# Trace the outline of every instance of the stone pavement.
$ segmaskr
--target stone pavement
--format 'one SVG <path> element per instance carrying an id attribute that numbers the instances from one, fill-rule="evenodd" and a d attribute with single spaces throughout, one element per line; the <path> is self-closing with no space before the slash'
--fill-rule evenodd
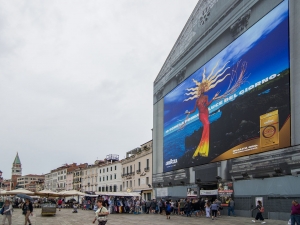
<path id="1" fill-rule="evenodd" d="M 132 225 L 167 225 L 171 224 L 188 225 L 205 225 L 209 224 L 214 225 L 234 225 L 255 224 L 251 222 L 252 218 L 238 217 L 233 217 L 223 216 L 216 220 L 212 220 L 208 218 L 200 217 L 187 217 L 171 215 L 171 219 L 167 220 L 165 216 L 161 215 L 153 214 L 141 214 L 137 215 L 129 214 L 112 214 L 108 217 L 109 219 L 106 225 L 118 225 L 125 224 Z M 77 214 L 71 213 L 72 209 L 63 209 L 54 216 L 41 216 L 41 209 L 34 209 L 34 215 L 30 217 L 33 225 L 92 225 L 92 221 L 94 217 L 94 211 L 86 211 L 78 210 Z M 20 209 L 14 209 L 12 225 L 24 225 L 24 217 Z M 266 224 L 279 225 L 286 225 L 288 221 L 270 220 L 266 219 Z M 0 222 L 2 222 L 2 217 L 0 214 Z"/>

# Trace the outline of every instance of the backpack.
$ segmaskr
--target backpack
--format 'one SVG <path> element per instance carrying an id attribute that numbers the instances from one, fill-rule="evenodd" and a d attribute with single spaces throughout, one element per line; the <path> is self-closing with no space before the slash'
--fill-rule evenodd
<path id="1" fill-rule="evenodd" d="M 258 210 L 262 213 L 264 212 L 264 207 L 263 206 Z"/>
<path id="2" fill-rule="evenodd" d="M 169 212 L 171 211 L 171 207 L 170 204 L 167 204 L 166 210 Z"/>

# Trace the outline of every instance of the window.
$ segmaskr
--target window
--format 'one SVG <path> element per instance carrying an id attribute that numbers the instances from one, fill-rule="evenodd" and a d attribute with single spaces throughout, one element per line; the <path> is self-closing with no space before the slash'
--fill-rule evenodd
<path id="1" fill-rule="evenodd" d="M 101 192 L 101 187 L 100 188 L 99 186 L 98 191 Z"/>
<path id="2" fill-rule="evenodd" d="M 150 184 L 149 183 L 149 177 L 146 177 L 146 185 Z"/>
<path id="3" fill-rule="evenodd" d="M 99 181 L 101 182 L 101 177 L 99 177 Z"/>
<path id="4" fill-rule="evenodd" d="M 130 167 L 130 173 L 132 173 L 132 164 Z"/>
<path id="5" fill-rule="evenodd" d="M 125 186 L 125 182 L 123 182 L 123 188 Z"/>
<path id="6" fill-rule="evenodd" d="M 123 168 L 123 176 L 125 173 L 125 168 Z"/>
<path id="7" fill-rule="evenodd" d="M 112 168 L 111 166 L 111 170 L 112 172 Z"/>
<path id="8" fill-rule="evenodd" d="M 128 189 L 128 181 L 126 181 L 126 186 Z"/>
<path id="9" fill-rule="evenodd" d="M 122 185 L 120 185 L 120 191 L 122 191 Z"/>
<path id="10" fill-rule="evenodd" d="M 99 172 L 101 173 L 101 168 Z"/>
<path id="11" fill-rule="evenodd" d="M 130 187 L 132 187 L 132 181 L 130 181 Z"/>
<path id="12" fill-rule="evenodd" d="M 152 199 L 151 194 L 152 193 L 147 193 L 147 200 L 151 200 Z"/>
<path id="13" fill-rule="evenodd" d="M 138 178 L 138 186 L 140 186 L 140 178 Z"/>
<path id="14" fill-rule="evenodd" d="M 105 177 L 103 177 L 103 181 L 105 181 Z"/>
<path id="15" fill-rule="evenodd" d="M 113 188 L 113 192 L 116 192 L 117 190 L 117 185 L 114 185 Z"/>
<path id="16" fill-rule="evenodd" d="M 115 170 L 117 170 L 117 166 L 115 164 Z"/>
<path id="17" fill-rule="evenodd" d="M 138 162 L 138 171 L 141 171 L 141 162 Z"/>
<path id="18" fill-rule="evenodd" d="M 103 173 L 105 173 L 105 169 L 103 169 Z"/>
<path id="19" fill-rule="evenodd" d="M 108 175 L 106 178 L 107 182 L 108 180 Z"/>
<path id="20" fill-rule="evenodd" d="M 127 175 L 129 173 L 128 166 L 127 167 Z"/>
<path id="21" fill-rule="evenodd" d="M 66 175 L 64 175 L 64 179 L 66 179 Z"/>
<path id="22" fill-rule="evenodd" d="M 106 193 L 108 190 L 108 186 L 106 186 Z"/>
<path id="23" fill-rule="evenodd" d="M 149 168 L 149 159 L 147 159 L 146 164 L 147 166 L 145 167 Z"/>
<path id="24" fill-rule="evenodd" d="M 108 171 L 108 166 L 107 168 L 107 173 Z"/>
<path id="25" fill-rule="evenodd" d="M 102 187 L 102 192 L 106 191 L 105 190 L 105 187 Z"/>
<path id="26" fill-rule="evenodd" d="M 112 180 L 112 175 L 110 175 L 110 180 Z"/>
<path id="27" fill-rule="evenodd" d="M 114 174 L 114 179 L 116 179 L 116 174 Z"/>

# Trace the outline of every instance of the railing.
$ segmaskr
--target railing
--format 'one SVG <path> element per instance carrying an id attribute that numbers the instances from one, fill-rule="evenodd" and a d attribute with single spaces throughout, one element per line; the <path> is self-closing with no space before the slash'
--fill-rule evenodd
<path id="1" fill-rule="evenodd" d="M 145 172 L 149 172 L 150 171 L 150 167 L 146 167 L 144 170 Z"/>
<path id="2" fill-rule="evenodd" d="M 139 174 L 141 173 L 141 170 L 136 170 L 136 173 Z"/>

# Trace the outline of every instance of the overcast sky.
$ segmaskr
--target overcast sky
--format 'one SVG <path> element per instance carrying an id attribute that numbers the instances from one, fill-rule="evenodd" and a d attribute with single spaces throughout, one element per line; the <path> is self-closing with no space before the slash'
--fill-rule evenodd
<path id="1" fill-rule="evenodd" d="M 198 0 L 130 0 L 48 1 L 8 1 L 0 0 L 0 167 L 4 178 L 10 178 L 12 163 L 18 151 L 22 163 L 23 175 L 47 173 L 65 163 L 93 163 L 97 158 L 102 159 L 108 154 L 119 154 L 122 159 L 126 152 L 152 139 L 153 82 L 196 4 Z"/>

